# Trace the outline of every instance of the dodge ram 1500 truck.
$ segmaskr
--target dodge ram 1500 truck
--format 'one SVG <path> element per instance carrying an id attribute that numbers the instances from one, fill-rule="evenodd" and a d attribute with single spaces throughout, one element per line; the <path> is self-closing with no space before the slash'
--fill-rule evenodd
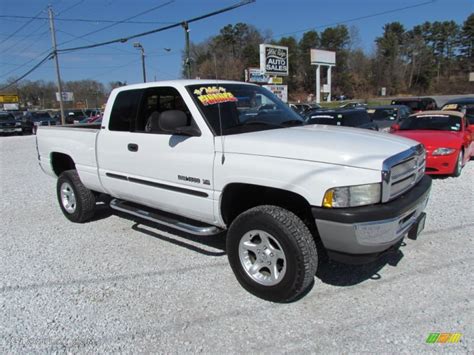
<path id="1" fill-rule="evenodd" d="M 426 207 L 432 180 L 425 175 L 425 149 L 412 140 L 386 134 L 350 128 L 321 125 L 305 125 L 302 118 L 266 89 L 255 85 L 228 81 L 179 80 L 126 86 L 112 90 L 100 125 L 40 127 L 37 137 L 38 160 L 44 172 L 57 178 L 57 196 L 62 213 L 73 222 L 85 222 L 93 216 L 98 194 L 111 196 L 110 208 L 178 230 L 205 237 L 225 231 L 228 259 L 238 281 L 247 291 L 267 300 L 285 302 L 297 299 L 312 285 L 321 256 L 352 263 L 370 262 L 388 250 L 397 247 L 405 236 L 416 238 L 424 225 Z"/>

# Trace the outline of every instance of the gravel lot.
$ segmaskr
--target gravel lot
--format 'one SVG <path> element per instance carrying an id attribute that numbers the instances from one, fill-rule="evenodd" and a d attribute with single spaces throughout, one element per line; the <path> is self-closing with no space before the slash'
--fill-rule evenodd
<path id="1" fill-rule="evenodd" d="M 391 254 L 380 262 L 360 267 L 331 263 L 320 270 L 313 289 L 301 300 L 290 304 L 273 304 L 253 297 L 238 285 L 227 262 L 222 238 L 196 238 L 157 229 L 152 225 L 114 214 L 104 207 L 95 221 L 81 225 L 70 223 L 61 213 L 55 197 L 55 180 L 43 174 L 37 163 L 33 137 L 0 137 L 0 204 L 2 221 L 0 228 L 0 353 L 90 352 L 231 353 L 257 352 L 262 353 L 316 352 L 333 353 L 367 352 L 378 353 L 450 352 L 455 353 L 474 353 L 473 309 L 474 161 L 470 162 L 460 178 L 434 179 L 425 231 L 417 241 L 408 240 L 398 254 Z M 460 332 L 464 336 L 459 344 L 426 344 L 425 340 L 430 332 Z"/>

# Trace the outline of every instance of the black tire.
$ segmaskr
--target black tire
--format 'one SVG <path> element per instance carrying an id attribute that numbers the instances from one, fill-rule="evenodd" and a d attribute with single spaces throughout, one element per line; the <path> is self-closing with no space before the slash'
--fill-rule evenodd
<path id="1" fill-rule="evenodd" d="M 459 152 L 452 176 L 454 177 L 458 177 L 460 176 L 462 171 L 463 152 L 461 149 L 460 152 Z"/>
<path id="2" fill-rule="evenodd" d="M 276 302 L 289 302 L 302 296 L 313 284 L 318 265 L 318 253 L 314 239 L 310 231 L 300 218 L 293 213 L 283 208 L 277 206 L 263 205 L 251 209 L 241 214 L 233 221 L 227 234 L 226 246 L 229 262 L 238 281 L 247 291 L 263 299 Z M 268 234 L 277 241 L 285 256 L 286 270 L 277 284 L 269 286 L 257 282 L 249 275 L 240 259 L 239 252 L 240 243 L 248 233 L 255 230 L 262 231 Z"/>
<path id="3" fill-rule="evenodd" d="M 94 194 L 82 184 L 76 170 L 67 170 L 60 174 L 57 183 L 57 196 L 60 207 L 64 215 L 71 221 L 77 223 L 83 223 L 91 219 L 94 215 L 96 204 L 96 200 Z M 64 201 L 61 192 L 62 187 L 64 189 L 72 190 L 75 202 L 72 206 L 67 206 Z"/>

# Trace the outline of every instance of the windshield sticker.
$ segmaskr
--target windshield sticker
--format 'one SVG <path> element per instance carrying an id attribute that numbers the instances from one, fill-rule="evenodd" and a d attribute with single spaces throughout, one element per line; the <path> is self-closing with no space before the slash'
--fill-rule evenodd
<path id="1" fill-rule="evenodd" d="M 329 115 L 314 115 L 316 116 L 311 116 L 311 118 L 321 118 L 334 119 L 334 117 Z"/>
<path id="2" fill-rule="evenodd" d="M 432 118 L 437 117 L 448 118 L 451 116 L 445 115 L 418 115 L 415 117 L 419 118 L 423 118 L 427 117 Z"/>
<path id="3" fill-rule="evenodd" d="M 442 109 L 443 110 L 455 110 L 459 107 L 458 106 L 457 104 L 449 104 L 445 105 Z"/>
<path id="4" fill-rule="evenodd" d="M 214 87 L 202 87 L 198 89 L 194 90 L 194 93 L 202 104 L 205 106 L 218 104 L 228 102 L 237 102 L 238 100 L 231 92 L 227 92 L 225 88 L 213 86 Z"/>

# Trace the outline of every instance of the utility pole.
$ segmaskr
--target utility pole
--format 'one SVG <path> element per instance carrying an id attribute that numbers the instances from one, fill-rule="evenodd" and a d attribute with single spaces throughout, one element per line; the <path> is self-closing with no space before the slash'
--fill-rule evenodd
<path id="1" fill-rule="evenodd" d="M 145 59 L 145 55 L 144 48 L 139 42 L 136 42 L 132 45 L 136 48 L 140 49 L 141 51 L 142 70 L 143 76 L 143 82 L 144 82 L 148 81 L 146 79 Z"/>
<path id="2" fill-rule="evenodd" d="M 51 6 L 49 6 L 48 9 L 50 29 L 52 42 L 53 51 L 53 55 L 55 60 L 56 71 L 57 77 L 57 82 L 59 94 L 60 109 L 61 115 L 61 122 L 63 126 L 65 123 L 65 118 L 63 101 L 62 92 L 62 86 L 60 74 L 59 64 L 58 57 L 56 40 L 56 36 L 53 17 L 54 17 L 53 11 Z"/>
<path id="3" fill-rule="evenodd" d="M 183 22 L 182 26 L 185 32 L 185 54 L 186 58 L 184 63 L 186 71 L 186 78 L 189 79 L 191 78 L 191 72 L 190 51 L 190 44 L 189 31 L 189 27 L 187 22 Z"/>

